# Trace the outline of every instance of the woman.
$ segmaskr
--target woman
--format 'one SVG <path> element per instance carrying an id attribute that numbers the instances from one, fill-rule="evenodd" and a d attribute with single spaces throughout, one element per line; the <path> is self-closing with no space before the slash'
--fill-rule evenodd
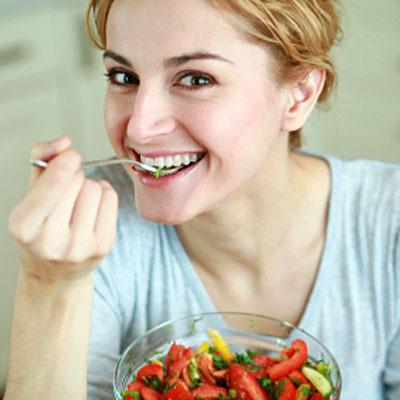
<path id="1" fill-rule="evenodd" d="M 32 157 L 50 161 L 45 172 L 34 167 L 29 192 L 10 216 L 10 229 L 20 245 L 22 267 L 16 297 L 6 398 L 85 398 L 90 319 L 92 314 L 88 375 L 90 399 L 112 399 L 112 372 L 119 354 L 138 334 L 167 319 L 201 311 L 226 310 L 245 311 L 273 316 L 297 324 L 320 339 L 335 355 L 343 372 L 343 399 L 400 399 L 400 184 L 400 167 L 371 161 L 344 162 L 336 158 L 299 153 L 299 133 L 317 101 L 325 101 L 336 78 L 328 53 L 340 30 L 334 1 L 195 0 L 92 0 L 88 11 L 96 16 L 93 37 L 102 49 L 109 82 L 105 105 L 105 123 L 115 153 L 159 167 L 186 166 L 177 173 L 160 178 L 117 166 L 92 172 L 91 179 L 84 178 L 80 165 L 81 160 L 67 137 L 33 147 Z M 117 239 L 111 252 L 116 230 L 117 192 L 120 201 Z"/>

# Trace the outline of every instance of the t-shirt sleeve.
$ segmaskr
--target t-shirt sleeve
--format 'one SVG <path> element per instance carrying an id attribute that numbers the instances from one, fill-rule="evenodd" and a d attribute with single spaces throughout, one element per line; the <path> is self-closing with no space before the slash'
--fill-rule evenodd
<path id="1" fill-rule="evenodd" d="M 386 390 L 385 393 L 385 400 L 396 400 L 400 399 L 400 315 L 398 317 L 398 326 L 395 334 L 389 345 L 387 355 L 387 362 L 383 378 Z M 399 284 L 397 286 L 400 293 L 400 290 L 400 225 L 397 234 L 395 257 L 395 268 L 397 280 Z M 400 314 L 400 294 L 397 292 L 398 306 L 398 313 Z M 400 221 L 400 204 L 399 206 L 398 220 Z"/>
<path id="2" fill-rule="evenodd" d="M 400 399 L 400 327 L 390 346 L 389 347 L 387 358 L 387 366 L 385 372 L 384 378 L 384 382 L 386 389 L 386 395 L 385 400 L 396 400 Z"/>

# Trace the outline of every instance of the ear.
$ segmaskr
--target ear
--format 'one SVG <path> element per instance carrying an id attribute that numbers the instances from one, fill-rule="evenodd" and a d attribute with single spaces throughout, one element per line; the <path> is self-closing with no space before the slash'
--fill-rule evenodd
<path id="1" fill-rule="evenodd" d="M 303 126 L 311 113 L 323 88 L 326 74 L 324 69 L 312 69 L 306 79 L 299 81 L 288 89 L 282 121 L 281 130 L 288 132 L 298 130 Z"/>

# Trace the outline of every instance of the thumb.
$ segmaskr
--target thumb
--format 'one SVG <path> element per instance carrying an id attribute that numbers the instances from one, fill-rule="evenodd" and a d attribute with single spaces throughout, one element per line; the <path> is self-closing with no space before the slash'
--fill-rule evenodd
<path id="1" fill-rule="evenodd" d="M 54 158 L 66 150 L 69 149 L 72 143 L 70 137 L 65 136 L 56 139 L 52 141 L 42 142 L 35 144 L 31 150 L 30 156 L 32 160 L 41 160 L 47 162 Z M 30 181 L 29 184 L 29 189 L 34 185 L 44 171 L 43 167 L 33 166 L 32 165 Z"/>

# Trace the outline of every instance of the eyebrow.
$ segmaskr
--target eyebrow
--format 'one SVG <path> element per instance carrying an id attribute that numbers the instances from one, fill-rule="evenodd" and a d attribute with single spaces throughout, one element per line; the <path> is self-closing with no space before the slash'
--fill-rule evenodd
<path id="1" fill-rule="evenodd" d="M 219 55 L 203 51 L 188 53 L 183 54 L 180 56 L 174 57 L 167 59 L 163 62 L 165 70 L 167 69 L 180 66 L 190 61 L 197 60 L 215 60 L 222 61 L 228 63 L 233 64 L 233 62 Z M 106 50 L 103 54 L 103 59 L 110 58 L 119 63 L 132 69 L 132 65 L 125 57 L 121 56 L 110 50 Z"/>
<path id="2" fill-rule="evenodd" d="M 132 69 L 132 65 L 128 60 L 121 56 L 110 50 L 106 50 L 103 54 L 103 59 L 104 61 L 107 57 L 108 58 L 112 59 L 118 63 L 128 67 Z"/>
<path id="3" fill-rule="evenodd" d="M 170 58 L 164 61 L 164 66 L 166 69 L 180 66 L 190 61 L 195 60 L 217 60 L 233 64 L 231 61 L 219 55 L 203 51 L 198 52 L 189 53 L 179 56 Z"/>

